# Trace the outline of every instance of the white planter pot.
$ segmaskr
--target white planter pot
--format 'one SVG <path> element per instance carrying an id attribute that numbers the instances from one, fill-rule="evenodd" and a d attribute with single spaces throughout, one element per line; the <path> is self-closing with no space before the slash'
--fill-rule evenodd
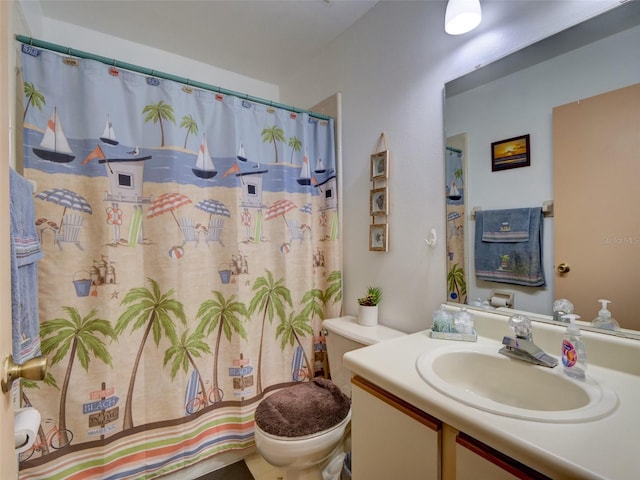
<path id="1" fill-rule="evenodd" d="M 358 324 L 365 326 L 374 326 L 378 324 L 378 306 L 367 306 L 359 305 L 359 309 Z"/>

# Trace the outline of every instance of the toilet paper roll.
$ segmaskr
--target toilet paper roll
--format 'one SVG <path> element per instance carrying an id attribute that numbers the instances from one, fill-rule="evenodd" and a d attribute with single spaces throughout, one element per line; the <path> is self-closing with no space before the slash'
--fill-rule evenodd
<path id="1" fill-rule="evenodd" d="M 498 307 L 506 307 L 508 306 L 507 299 L 503 297 L 493 296 L 492 296 L 490 300 L 490 305 L 497 308 Z"/>
<path id="2" fill-rule="evenodd" d="M 29 449 L 34 444 L 41 421 L 41 415 L 39 411 L 34 408 L 27 408 L 19 410 L 15 414 L 14 424 L 15 452 L 17 453 L 21 453 Z"/>

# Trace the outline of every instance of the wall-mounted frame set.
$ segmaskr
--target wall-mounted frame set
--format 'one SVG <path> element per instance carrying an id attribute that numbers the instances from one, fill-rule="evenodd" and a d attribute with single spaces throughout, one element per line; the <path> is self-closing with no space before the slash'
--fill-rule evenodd
<path id="1" fill-rule="evenodd" d="M 390 153 L 386 145 L 386 140 L 383 132 L 380 137 L 376 150 L 382 141 L 384 144 L 384 149 L 378 151 L 370 156 L 370 179 L 372 186 L 369 196 L 370 215 L 372 218 L 372 223 L 369 230 L 369 251 L 380 251 L 384 252 L 388 251 L 388 227 L 387 218 L 389 214 L 389 193 L 387 183 L 389 176 Z"/>

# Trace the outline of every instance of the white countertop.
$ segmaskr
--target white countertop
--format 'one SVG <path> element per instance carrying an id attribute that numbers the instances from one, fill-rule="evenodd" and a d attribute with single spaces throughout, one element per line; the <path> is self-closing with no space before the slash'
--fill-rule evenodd
<path id="1" fill-rule="evenodd" d="M 588 375 L 613 389 L 619 397 L 618 408 L 604 419 L 583 423 L 546 423 L 516 419 L 490 413 L 468 406 L 441 393 L 433 388 L 420 377 L 415 367 L 416 359 L 426 351 L 446 345 L 467 343 L 432 339 L 428 330 L 349 352 L 344 357 L 344 362 L 354 375 L 359 375 L 460 431 L 555 479 L 611 479 L 628 480 L 640 478 L 640 376 L 589 363 L 587 371 Z M 497 351 L 501 345 L 497 340 L 479 336 L 478 342 L 495 343 Z M 609 356 L 615 357 L 617 353 L 614 340 Z M 547 348 L 546 352 L 558 357 L 557 353 Z M 636 353 L 635 357 L 634 364 L 640 358 Z M 621 355 L 629 354 L 620 349 Z"/>

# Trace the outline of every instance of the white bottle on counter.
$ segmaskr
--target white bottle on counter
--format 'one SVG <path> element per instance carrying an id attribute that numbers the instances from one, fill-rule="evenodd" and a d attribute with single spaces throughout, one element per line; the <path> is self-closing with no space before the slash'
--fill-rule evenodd
<path id="1" fill-rule="evenodd" d="M 611 301 L 604 299 L 600 299 L 597 301 L 601 302 L 602 307 L 598 314 L 598 316 L 591 322 L 591 326 L 608 330 L 619 331 L 620 327 L 619 323 L 613 318 L 610 311 L 608 310 L 607 306 Z"/>
<path id="2" fill-rule="evenodd" d="M 567 318 L 570 323 L 567 327 L 562 343 L 561 351 L 562 363 L 565 374 L 573 378 L 584 379 L 586 375 L 586 370 L 587 366 L 586 359 L 586 350 L 584 344 L 581 339 L 581 332 L 575 321 L 579 316 L 575 314 L 567 314 L 562 317 Z"/>

